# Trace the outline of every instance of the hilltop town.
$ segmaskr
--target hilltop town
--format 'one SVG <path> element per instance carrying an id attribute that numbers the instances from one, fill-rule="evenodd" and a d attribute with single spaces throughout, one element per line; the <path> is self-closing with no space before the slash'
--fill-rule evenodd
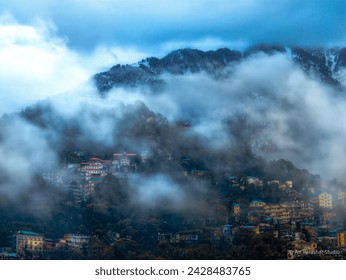
<path id="1" fill-rule="evenodd" d="M 127 152 L 118 152 L 111 155 L 92 156 L 83 151 L 74 151 L 66 154 L 62 165 L 48 164 L 42 176 L 42 184 L 56 191 L 60 198 L 56 211 L 50 209 L 51 205 L 33 205 L 31 211 L 39 213 L 50 211 L 49 217 L 44 220 L 36 219 L 26 220 L 17 216 L 7 220 L 6 227 L 2 226 L 0 257 L 4 259 L 344 259 L 346 252 L 346 223 L 344 218 L 346 209 L 346 192 L 343 184 L 339 182 L 325 182 L 320 177 L 307 174 L 289 179 L 290 172 L 286 172 L 286 178 L 278 170 L 278 178 L 273 177 L 275 173 L 252 176 L 246 173 L 240 174 L 224 173 L 221 177 L 214 174 L 211 170 L 198 168 L 197 161 L 186 156 L 179 159 L 180 168 L 174 176 L 183 184 L 192 188 L 186 192 L 192 204 L 176 209 L 168 197 L 164 197 L 161 206 L 143 205 L 142 200 L 131 196 L 143 195 L 147 190 L 140 192 L 133 191 L 132 182 L 137 182 L 150 174 L 150 169 L 155 158 L 147 152 L 139 154 Z M 289 162 L 281 160 L 270 164 L 274 171 L 274 166 L 291 166 Z M 196 190 L 196 186 L 203 188 L 203 198 Z M 176 159 L 167 157 L 166 165 Z M 191 198 L 194 194 L 196 199 Z"/>

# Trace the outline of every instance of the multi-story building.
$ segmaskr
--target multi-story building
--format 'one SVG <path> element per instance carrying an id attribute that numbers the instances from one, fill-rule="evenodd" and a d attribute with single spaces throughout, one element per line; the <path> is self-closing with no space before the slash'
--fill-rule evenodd
<path id="1" fill-rule="evenodd" d="M 256 177 L 249 176 L 246 178 L 246 182 L 249 186 L 251 184 L 257 186 L 261 186 L 263 185 L 263 181 Z"/>
<path id="2" fill-rule="evenodd" d="M 44 241 L 43 236 L 44 235 L 30 231 L 18 231 L 15 236 L 15 245 L 16 253 L 20 255 L 24 254 L 26 252 L 30 252 L 34 254 L 39 254 L 43 252 L 43 245 Z"/>
<path id="3" fill-rule="evenodd" d="M 137 155 L 133 153 L 115 153 L 114 155 L 113 153 L 112 168 L 112 174 L 117 177 L 120 178 L 129 178 L 131 173 L 135 172 L 137 167 L 136 163 L 136 159 Z"/>
<path id="4" fill-rule="evenodd" d="M 233 214 L 234 216 L 238 216 L 240 213 L 240 204 L 236 203 L 233 203 L 232 207 L 233 209 Z"/>
<path id="5" fill-rule="evenodd" d="M 100 158 L 92 158 L 87 162 L 83 162 L 81 165 L 81 171 L 82 175 L 86 181 L 92 181 L 97 182 L 102 180 L 107 174 L 107 169 L 109 161 L 98 159 Z"/>
<path id="6" fill-rule="evenodd" d="M 79 234 L 75 234 L 69 233 L 64 236 L 64 238 L 67 244 L 74 247 L 81 247 L 87 244 L 90 240 L 91 236 L 87 235 Z"/>
<path id="7" fill-rule="evenodd" d="M 264 207 L 263 211 L 266 217 L 280 220 L 282 223 L 286 223 L 289 221 L 290 217 L 289 213 L 283 204 L 269 204 Z"/>
<path id="8" fill-rule="evenodd" d="M 251 200 L 250 207 L 263 207 L 267 204 L 265 202 L 258 200 L 253 200 L 252 202 Z"/>
<path id="9" fill-rule="evenodd" d="M 314 212 L 313 203 L 306 201 L 296 201 L 294 202 L 288 202 L 276 204 L 270 204 L 266 205 L 263 209 L 265 216 L 271 218 L 275 218 L 279 220 L 283 223 L 294 222 L 312 222 L 314 219 Z"/>
<path id="10" fill-rule="evenodd" d="M 338 195 L 338 205 L 342 207 L 345 207 L 346 205 L 346 192 L 339 192 Z"/>
<path id="11" fill-rule="evenodd" d="M 186 230 L 178 232 L 178 237 L 180 242 L 197 242 L 199 239 L 199 235 L 200 237 L 201 231 L 199 230 Z"/>
<path id="12" fill-rule="evenodd" d="M 179 234 L 167 233 L 158 233 L 158 241 L 161 243 L 179 243 Z"/>
<path id="13" fill-rule="evenodd" d="M 337 246 L 340 247 L 346 247 L 346 231 L 341 231 L 337 233 Z"/>
<path id="14" fill-rule="evenodd" d="M 314 209 L 313 204 L 309 201 L 294 201 L 296 202 L 291 202 L 286 204 L 290 213 L 290 217 L 292 221 L 297 222 L 313 222 L 314 220 Z"/>
<path id="15" fill-rule="evenodd" d="M 319 208 L 322 209 L 333 209 L 333 200 L 332 195 L 326 192 L 324 192 L 319 195 L 315 197 L 314 201 Z"/>
<path id="16" fill-rule="evenodd" d="M 274 232 L 274 226 L 266 223 L 259 223 L 255 228 L 255 233 L 258 235 L 268 232 Z"/>
<path id="17" fill-rule="evenodd" d="M 199 230 L 185 230 L 174 234 L 172 233 L 158 233 L 158 241 L 161 243 L 183 243 L 198 242 L 201 231 Z M 221 234 L 220 228 L 219 227 L 218 230 Z"/>
<path id="18" fill-rule="evenodd" d="M 75 202 L 80 202 L 82 201 L 83 193 L 83 186 L 80 185 L 76 183 L 72 183 L 64 185 L 64 189 L 67 193 L 71 194 Z"/>

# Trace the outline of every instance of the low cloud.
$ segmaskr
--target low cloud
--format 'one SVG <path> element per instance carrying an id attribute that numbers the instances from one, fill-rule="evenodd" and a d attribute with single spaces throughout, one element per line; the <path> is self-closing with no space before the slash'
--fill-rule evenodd
<path id="1" fill-rule="evenodd" d="M 1 134 L 0 156 L 3 160 L 1 161 L 0 168 L 1 183 L 0 188 L 1 193 L 4 193 L 17 195 L 30 186 L 35 183 L 35 176 L 44 171 L 48 164 L 57 161 L 57 156 L 53 148 L 50 144 L 44 132 L 39 128 L 19 118 L 15 118 L 7 125 L 7 119 L 2 117 L 1 124 L 2 129 Z"/>
<path id="2" fill-rule="evenodd" d="M 180 186 L 167 176 L 161 174 L 146 178 L 132 181 L 131 184 L 132 191 L 131 196 L 135 201 L 135 202 L 145 206 L 154 208 L 158 207 L 177 208 L 181 208 L 188 203 L 187 198 L 185 192 L 181 186 Z"/>
<path id="3" fill-rule="evenodd" d="M 211 198 L 211 194 L 203 183 L 199 181 L 193 183 L 191 180 L 183 182 L 177 182 L 168 175 L 164 174 L 155 174 L 157 175 L 147 176 L 130 181 L 130 196 L 132 204 L 138 207 L 143 207 L 147 209 L 175 211 L 183 213 L 186 212 L 192 213 L 197 210 L 200 213 L 206 213 L 209 211 L 207 200 Z"/>
<path id="4" fill-rule="evenodd" d="M 224 79 L 214 79 L 204 73 L 176 76 L 166 75 L 162 77 L 166 83 L 166 87 L 164 91 L 153 96 L 140 92 L 135 92 L 127 95 L 141 100 L 151 109 L 162 114 L 172 122 L 181 120 L 190 123 L 189 133 L 195 134 L 212 148 L 218 150 L 233 146 L 240 141 L 246 142 L 250 144 L 254 152 L 268 159 L 275 159 L 284 158 L 292 161 L 301 168 L 305 168 L 328 178 L 338 177 L 342 178 L 346 147 L 343 142 L 346 135 L 346 130 L 343 120 L 346 116 L 343 110 L 346 101 L 338 90 L 327 85 L 313 76 L 305 73 L 284 54 L 267 55 L 263 54 L 257 54 L 246 59 L 237 65 L 227 70 L 229 77 Z M 118 96 L 118 89 L 109 96 Z M 231 120 L 232 126 L 230 129 L 228 120 Z"/>
<path id="5" fill-rule="evenodd" d="M 228 76 L 216 79 L 205 73 L 189 74 L 178 76 L 164 74 L 165 87 L 162 92 L 153 94 L 147 90 L 118 88 L 111 91 L 107 98 L 100 98 L 95 88 L 87 82 L 68 93 L 51 97 L 42 102 L 42 108 L 49 108 L 40 115 L 41 119 L 34 121 L 29 117 L 7 128 L 2 135 L 2 155 L 9 159 L 10 165 L 1 167 L 5 176 L 12 177 L 18 169 L 24 180 L 31 180 L 27 158 L 33 170 L 40 171 L 39 164 L 58 158 L 66 143 L 66 135 L 69 135 L 70 147 L 76 148 L 80 145 L 88 146 L 92 151 L 94 147 L 113 152 L 116 147 L 132 148 L 137 154 L 147 149 L 150 154 L 156 153 L 165 158 L 167 154 L 161 155 L 163 146 L 173 157 L 188 156 L 187 150 L 196 155 L 210 155 L 214 153 L 227 156 L 239 143 L 249 145 L 253 152 L 267 159 L 275 159 L 284 158 L 291 161 L 299 167 L 321 175 L 328 179 L 335 177 L 340 179 L 344 178 L 343 166 L 345 166 L 346 148 L 344 141 L 346 134 L 346 127 L 343 120 L 346 116 L 343 109 L 346 102 L 337 90 L 306 74 L 284 54 L 258 54 L 249 57 L 231 68 L 225 70 Z M 138 186 L 145 184 L 149 187 L 137 190 L 145 203 L 146 198 L 157 186 L 158 190 L 155 194 L 155 203 L 159 204 L 166 200 L 175 204 L 176 196 L 170 195 L 172 190 L 177 193 L 185 193 L 174 180 L 161 175 L 161 171 L 152 177 L 138 182 Z M 179 120 L 189 125 L 184 130 L 174 127 Z M 154 113 L 160 113 L 169 120 L 167 125 L 160 124 L 163 120 Z M 230 158 L 227 162 L 227 168 L 233 164 Z M 19 169 L 15 162 L 25 164 Z M 217 162 L 216 168 L 221 168 L 222 162 Z M 37 161 L 34 155 L 38 155 L 41 160 Z M 23 130 L 24 136 L 17 132 Z M 165 134 L 158 137 L 159 132 Z M 21 148 L 15 149 L 14 144 Z"/>
<path id="6" fill-rule="evenodd" d="M 125 50 L 115 47 L 98 45 L 91 53 L 79 53 L 72 50 L 67 46 L 67 38 L 57 36 L 57 27 L 50 21 L 37 20 L 30 24 L 24 24 L 18 23 L 10 13 L 6 13 L 0 16 L 0 57 L 1 63 L 0 68 L 1 74 L 0 81 L 2 96 L 0 108 L 0 114 L 16 111 L 35 102 L 67 91 L 77 87 L 82 83 L 87 81 L 91 76 L 99 71 L 104 70 L 116 63 L 126 63 L 134 59 L 142 57 L 144 54 L 132 49 Z"/>

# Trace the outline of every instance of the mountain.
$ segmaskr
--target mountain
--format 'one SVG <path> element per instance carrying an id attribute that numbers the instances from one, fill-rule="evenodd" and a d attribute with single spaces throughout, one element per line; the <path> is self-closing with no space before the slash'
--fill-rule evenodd
<path id="1" fill-rule="evenodd" d="M 306 73 L 315 75 L 321 79 L 321 80 L 333 85 L 341 85 L 343 77 L 341 71 L 346 65 L 346 48 L 312 48 L 290 47 L 277 46 L 259 45 L 251 48 L 245 51 L 243 57 L 247 57 L 256 53 L 263 52 L 269 55 L 276 53 L 281 53 L 286 54 L 289 58 L 303 69 Z"/>
<path id="2" fill-rule="evenodd" d="M 118 86 L 136 86 L 145 84 L 155 89 L 163 85 L 159 75 L 164 73 L 177 74 L 183 74 L 189 72 L 194 73 L 204 71 L 213 74 L 236 62 L 241 60 L 242 56 L 240 52 L 225 48 L 214 51 L 204 51 L 189 49 L 182 49 L 174 51 L 161 59 L 156 58 L 154 57 L 146 58 L 135 64 L 129 65 L 117 65 L 113 67 L 108 71 L 97 74 L 93 77 L 100 92 L 104 92 Z"/>
<path id="3" fill-rule="evenodd" d="M 243 53 L 225 48 L 219 49 L 215 51 L 204 51 L 193 49 L 181 49 L 173 51 L 161 59 L 154 57 L 150 57 L 142 60 L 137 63 L 129 65 L 121 65 L 119 64 L 104 72 L 96 74 L 93 78 L 97 87 L 100 92 L 106 92 L 115 87 L 133 87 L 146 85 L 153 89 L 160 89 L 164 83 L 160 75 L 166 73 L 177 75 L 188 73 L 195 73 L 203 71 L 213 76 L 217 77 L 223 74 L 224 69 L 233 65 L 252 55 L 262 52 L 271 55 L 277 53 L 281 53 L 285 54 L 308 74 L 317 76 L 321 80 L 335 86 L 342 86 L 343 78 L 342 70 L 346 65 L 346 48 L 313 48 L 287 47 L 271 45 L 258 45 L 248 49 Z"/>

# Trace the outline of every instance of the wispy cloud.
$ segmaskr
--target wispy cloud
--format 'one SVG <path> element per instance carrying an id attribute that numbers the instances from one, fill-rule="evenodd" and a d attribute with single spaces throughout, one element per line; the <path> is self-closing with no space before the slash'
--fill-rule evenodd
<path id="1" fill-rule="evenodd" d="M 37 20 L 30 25 L 20 24 L 16 20 L 11 14 L 5 13 L 0 18 L 0 73 L 1 97 L 0 114 L 17 110 L 36 101 L 61 93 L 74 88 L 87 80 L 98 71 L 106 69 L 116 63 L 125 63 L 130 62 L 145 55 L 133 49 L 123 49 L 112 46 L 99 46 L 90 53 L 86 54 L 76 52 L 72 50 L 67 46 L 66 39 L 58 36 L 56 26 L 50 21 Z"/>

